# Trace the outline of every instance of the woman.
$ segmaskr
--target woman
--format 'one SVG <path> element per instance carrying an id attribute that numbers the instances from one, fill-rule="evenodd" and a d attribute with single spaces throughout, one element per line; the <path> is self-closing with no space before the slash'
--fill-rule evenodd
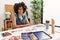
<path id="1" fill-rule="evenodd" d="M 27 9 L 27 5 L 26 7 L 25 3 L 21 2 L 22 3 L 16 3 L 14 6 L 14 10 L 15 14 L 12 13 L 13 19 L 12 17 L 13 25 L 14 27 L 12 28 L 16 28 L 28 26 L 30 25 L 26 15 L 23 15 L 23 13 L 25 13 Z"/>

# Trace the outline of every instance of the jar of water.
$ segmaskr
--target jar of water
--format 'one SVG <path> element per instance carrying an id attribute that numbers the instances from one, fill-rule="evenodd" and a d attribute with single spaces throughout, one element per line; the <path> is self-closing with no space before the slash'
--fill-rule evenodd
<path id="1" fill-rule="evenodd" d="M 8 21 L 10 18 L 11 13 L 9 12 L 5 12 L 5 16 Z"/>
<path id="2" fill-rule="evenodd" d="M 45 23 L 46 27 L 46 30 L 49 29 L 49 22 L 50 21 L 46 20 L 46 25 Z"/>

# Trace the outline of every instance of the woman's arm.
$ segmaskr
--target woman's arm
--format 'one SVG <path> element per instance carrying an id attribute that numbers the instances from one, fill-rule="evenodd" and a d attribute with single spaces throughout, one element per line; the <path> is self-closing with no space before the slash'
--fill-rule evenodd
<path id="1" fill-rule="evenodd" d="M 16 20 L 14 12 L 11 12 L 11 18 L 13 26 L 12 28 L 16 27 Z"/>
<path id="2" fill-rule="evenodd" d="M 31 25 L 28 20 L 27 18 L 26 20 L 26 24 L 27 26 Z"/>
<path id="3" fill-rule="evenodd" d="M 26 24 L 24 25 L 17 25 L 16 22 L 16 18 L 13 12 L 12 11 L 11 17 L 13 25 L 13 28 L 19 28 L 29 26 L 30 24 L 28 20 L 27 18 L 26 20 Z"/>
<path id="4" fill-rule="evenodd" d="M 29 26 L 31 25 L 28 20 L 27 18 L 26 20 L 26 24 L 22 25 L 16 25 L 17 28 L 21 27 L 20 28 L 24 27 Z"/>

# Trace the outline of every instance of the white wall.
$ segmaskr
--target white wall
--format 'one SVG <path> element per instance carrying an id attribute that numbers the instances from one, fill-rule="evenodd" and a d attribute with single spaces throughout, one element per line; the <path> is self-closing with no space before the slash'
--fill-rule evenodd
<path id="1" fill-rule="evenodd" d="M 31 9 L 30 6 L 30 1 L 32 0 L 0 0 L 0 27 L 3 27 L 4 25 L 3 20 L 5 19 L 5 15 L 4 11 L 5 13 L 4 5 L 7 4 L 14 4 L 18 2 L 23 2 L 21 1 L 25 2 L 28 7 L 29 18 L 31 18 L 31 14 L 32 16 L 30 9 Z"/>
<path id="2" fill-rule="evenodd" d="M 60 26 L 60 0 L 44 0 L 44 7 L 43 20 L 44 24 L 46 20 L 50 20 L 51 22 L 52 17 L 55 21 L 55 25 L 56 25 Z"/>

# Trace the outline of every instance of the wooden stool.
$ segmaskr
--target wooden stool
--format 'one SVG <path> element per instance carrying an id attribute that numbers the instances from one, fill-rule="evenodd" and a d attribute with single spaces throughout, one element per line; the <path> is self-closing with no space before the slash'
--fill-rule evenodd
<path id="1" fill-rule="evenodd" d="M 10 20 L 4 20 L 4 30 L 7 30 L 12 29 L 12 21 Z"/>

